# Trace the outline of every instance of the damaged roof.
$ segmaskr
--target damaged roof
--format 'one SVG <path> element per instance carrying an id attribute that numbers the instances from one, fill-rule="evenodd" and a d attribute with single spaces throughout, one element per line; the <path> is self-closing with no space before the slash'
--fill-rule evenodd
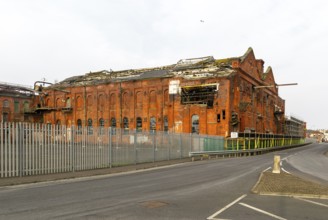
<path id="1" fill-rule="evenodd" d="M 12 84 L 8 83 L 0 82 L 0 94 L 3 96 L 23 97 L 28 97 L 34 95 L 35 95 L 35 91 L 30 88 L 27 86 L 20 85 L 16 84 Z"/>
<path id="2" fill-rule="evenodd" d="M 172 65 L 157 67 L 153 68 L 135 69 L 116 71 L 109 70 L 104 70 L 96 72 L 91 72 L 84 75 L 74 76 L 66 79 L 58 83 L 48 87 L 48 88 L 65 87 L 69 87 L 89 85 L 93 85 L 106 84 L 113 82 L 123 81 L 140 80 L 156 78 L 167 78 L 182 77 L 188 79 L 192 79 L 216 77 L 223 77 L 228 76 L 235 71 L 232 67 L 232 61 L 237 59 L 239 60 L 243 57 L 238 57 L 216 60 L 211 56 L 206 57 L 194 58 L 187 59 L 183 59 Z"/>

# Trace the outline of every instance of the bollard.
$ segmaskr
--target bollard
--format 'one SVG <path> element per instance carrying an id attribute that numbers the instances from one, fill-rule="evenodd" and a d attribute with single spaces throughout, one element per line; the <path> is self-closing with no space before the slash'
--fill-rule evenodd
<path id="1" fill-rule="evenodd" d="M 273 166 L 272 173 L 275 173 L 279 174 L 280 172 L 280 155 L 275 155 L 274 158 L 274 162 Z"/>

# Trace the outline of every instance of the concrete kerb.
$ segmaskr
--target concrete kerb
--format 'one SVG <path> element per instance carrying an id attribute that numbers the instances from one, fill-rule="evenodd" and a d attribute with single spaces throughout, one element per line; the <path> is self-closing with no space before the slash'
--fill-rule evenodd
<path id="1" fill-rule="evenodd" d="M 285 173 L 278 174 L 274 174 L 268 171 L 263 171 L 260 175 L 259 179 L 251 190 L 252 193 L 260 195 L 275 196 L 297 197 L 301 198 L 318 199 L 328 199 L 328 186 L 306 180 L 294 175 Z M 301 193 L 306 191 L 310 191 L 312 193 Z M 282 176 L 284 176 L 284 180 L 283 181 Z M 317 193 L 313 193 L 314 190 Z"/>

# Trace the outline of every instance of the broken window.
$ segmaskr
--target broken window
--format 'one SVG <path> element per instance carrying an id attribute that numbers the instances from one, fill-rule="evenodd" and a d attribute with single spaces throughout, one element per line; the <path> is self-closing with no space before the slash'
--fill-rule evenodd
<path id="1" fill-rule="evenodd" d="M 115 118 L 111 118 L 111 124 L 112 134 L 116 134 L 116 119 Z"/>
<path id="2" fill-rule="evenodd" d="M 15 113 L 19 113 L 20 109 L 19 108 L 19 101 L 14 101 L 14 111 Z"/>
<path id="3" fill-rule="evenodd" d="M 193 115 L 192 118 L 192 126 L 191 133 L 194 133 L 199 134 L 199 116 L 197 115 Z"/>
<path id="4" fill-rule="evenodd" d="M 129 131 L 129 121 L 127 117 L 124 117 L 123 119 L 123 123 L 124 133 L 128 133 Z"/>
<path id="5" fill-rule="evenodd" d="M 87 122 L 87 126 L 88 124 L 87 128 L 88 132 L 89 135 L 93 134 L 93 127 L 92 123 L 93 123 L 91 118 L 89 118 Z"/>
<path id="6" fill-rule="evenodd" d="M 8 122 L 9 120 L 9 114 L 7 113 L 3 113 L 2 121 L 4 122 Z"/>
<path id="7" fill-rule="evenodd" d="M 77 121 L 77 134 L 82 134 L 82 121 L 83 120 L 79 119 Z"/>
<path id="8" fill-rule="evenodd" d="M 100 118 L 99 121 L 99 134 L 102 135 L 104 134 L 104 126 L 105 122 L 103 118 Z"/>
<path id="9" fill-rule="evenodd" d="M 142 130 L 142 121 L 141 117 L 137 117 L 136 122 L 136 132 L 141 132 Z"/>
<path id="10" fill-rule="evenodd" d="M 207 105 L 207 107 L 211 108 L 213 107 L 214 99 L 216 93 L 218 89 L 218 84 L 204 84 L 206 85 L 189 86 L 181 87 L 181 104 L 200 104 Z"/>
<path id="11" fill-rule="evenodd" d="M 150 130 L 153 134 L 156 130 L 156 118 L 155 117 L 151 117 L 150 120 Z"/>
<path id="12" fill-rule="evenodd" d="M 24 103 L 24 112 L 28 112 L 29 110 L 29 103 L 30 102 L 26 101 Z"/>
<path id="13" fill-rule="evenodd" d="M 163 120 L 164 126 L 164 132 L 168 132 L 169 128 L 168 130 L 168 117 L 166 116 L 164 116 L 164 122 Z"/>
<path id="14" fill-rule="evenodd" d="M 8 100 L 4 100 L 3 102 L 3 106 L 4 108 L 8 108 L 9 106 L 9 101 Z"/>

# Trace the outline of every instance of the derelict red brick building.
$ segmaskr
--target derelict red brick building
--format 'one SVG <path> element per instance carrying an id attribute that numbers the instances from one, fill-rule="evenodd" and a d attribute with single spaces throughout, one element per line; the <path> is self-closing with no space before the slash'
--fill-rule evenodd
<path id="1" fill-rule="evenodd" d="M 206 57 L 181 60 L 176 64 L 160 67 L 142 69 L 118 71 L 102 71 L 89 73 L 79 76 L 75 76 L 43 89 L 41 93 L 41 102 L 37 110 L 43 113 L 45 123 L 51 123 L 81 126 L 110 126 L 130 130 L 135 129 L 140 131 L 155 130 L 165 130 L 171 132 L 183 132 L 187 133 L 194 132 L 202 134 L 229 136 L 230 132 L 237 131 L 241 132 L 246 131 L 262 133 L 283 133 L 285 101 L 279 97 L 272 70 L 269 66 L 265 72 L 263 68 L 264 60 L 256 59 L 253 51 L 250 47 L 243 56 L 223 59 L 215 59 L 211 57 Z"/>

